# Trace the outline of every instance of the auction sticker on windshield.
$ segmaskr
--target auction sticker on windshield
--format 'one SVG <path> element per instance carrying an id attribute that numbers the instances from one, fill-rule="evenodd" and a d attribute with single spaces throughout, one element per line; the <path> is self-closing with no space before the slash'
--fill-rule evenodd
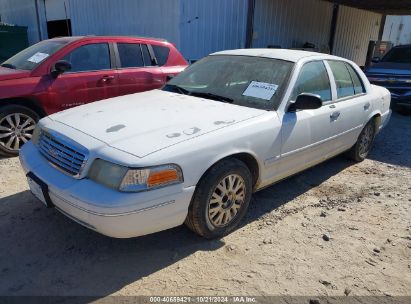
<path id="1" fill-rule="evenodd" d="M 34 63 L 38 63 L 40 62 L 49 56 L 49 54 L 38 52 L 34 54 L 34 55 L 27 59 L 27 61 L 29 61 Z"/>
<path id="2" fill-rule="evenodd" d="M 275 93 L 279 85 L 262 82 L 252 81 L 245 91 L 244 91 L 242 95 L 245 96 L 253 97 L 262 99 L 267 100 L 271 100 L 272 97 Z"/>

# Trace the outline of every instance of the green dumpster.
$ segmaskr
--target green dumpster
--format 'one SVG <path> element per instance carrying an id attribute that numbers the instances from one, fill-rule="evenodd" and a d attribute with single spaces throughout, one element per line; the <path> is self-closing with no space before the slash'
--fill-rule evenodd
<path id="1" fill-rule="evenodd" d="M 21 26 L 16 26 L 10 25 L 0 24 L 0 63 L 6 60 L 14 55 L 20 51 L 28 47 L 27 27 Z"/>

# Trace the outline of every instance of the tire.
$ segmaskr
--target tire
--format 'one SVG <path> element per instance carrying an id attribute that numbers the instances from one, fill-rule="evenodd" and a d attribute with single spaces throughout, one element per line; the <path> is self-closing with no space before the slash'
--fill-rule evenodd
<path id="1" fill-rule="evenodd" d="M 357 162 L 361 162 L 367 157 L 370 150 L 372 146 L 375 136 L 375 126 L 374 119 L 371 119 L 365 126 L 361 132 L 354 146 L 350 150 L 345 153 L 348 158 Z"/>
<path id="2" fill-rule="evenodd" d="M 252 176 L 249 169 L 242 161 L 235 159 L 225 159 L 216 164 L 207 171 L 198 184 L 189 207 L 188 214 L 185 223 L 188 228 L 199 235 L 209 239 L 222 237 L 228 234 L 238 227 L 247 212 L 251 198 L 252 192 Z M 224 194 L 220 189 L 225 190 Z"/>
<path id="3" fill-rule="evenodd" d="M 17 156 L 22 145 L 29 140 L 30 140 L 36 124 L 40 118 L 38 114 L 32 110 L 26 107 L 18 105 L 7 105 L 0 108 L 0 154 L 4 156 Z"/>

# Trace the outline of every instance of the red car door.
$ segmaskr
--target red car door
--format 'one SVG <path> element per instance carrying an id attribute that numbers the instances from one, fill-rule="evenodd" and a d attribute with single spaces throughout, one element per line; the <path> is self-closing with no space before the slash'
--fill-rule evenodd
<path id="1" fill-rule="evenodd" d="M 119 62 L 118 72 L 119 90 L 120 95 L 128 94 L 156 89 L 162 87 L 166 81 L 166 77 L 161 68 L 157 66 L 146 44 L 124 42 L 117 42 L 117 46 Z"/>
<path id="2" fill-rule="evenodd" d="M 51 78 L 48 88 L 50 99 L 54 106 L 58 107 L 57 111 L 87 103 L 112 97 L 118 96 L 118 77 L 111 60 L 109 43 L 88 43 L 80 46 L 71 51 L 59 60 L 65 60 L 71 63 L 71 70 L 64 73 L 55 78 Z"/>

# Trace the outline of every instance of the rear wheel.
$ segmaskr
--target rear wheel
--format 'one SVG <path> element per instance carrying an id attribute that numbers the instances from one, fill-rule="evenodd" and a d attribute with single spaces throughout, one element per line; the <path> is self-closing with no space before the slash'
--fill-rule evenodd
<path id="1" fill-rule="evenodd" d="M 23 144 L 30 140 L 37 122 L 39 119 L 39 115 L 35 112 L 27 107 L 16 105 L 8 105 L 0 108 L 0 154 L 7 156 L 14 156 L 18 155 L 19 150 Z"/>
<path id="2" fill-rule="evenodd" d="M 227 159 L 218 163 L 211 168 L 200 181 L 194 194 L 185 223 L 191 230 L 200 235 L 207 238 L 214 238 L 221 237 L 228 234 L 236 228 L 237 228 L 247 212 L 252 192 L 252 176 L 247 166 L 242 162 L 236 159 Z"/>
<path id="3" fill-rule="evenodd" d="M 365 126 L 361 132 L 359 136 L 355 145 L 346 153 L 347 157 L 355 161 L 360 162 L 364 160 L 367 157 L 372 145 L 375 135 L 375 126 L 374 119 L 371 119 Z"/>

